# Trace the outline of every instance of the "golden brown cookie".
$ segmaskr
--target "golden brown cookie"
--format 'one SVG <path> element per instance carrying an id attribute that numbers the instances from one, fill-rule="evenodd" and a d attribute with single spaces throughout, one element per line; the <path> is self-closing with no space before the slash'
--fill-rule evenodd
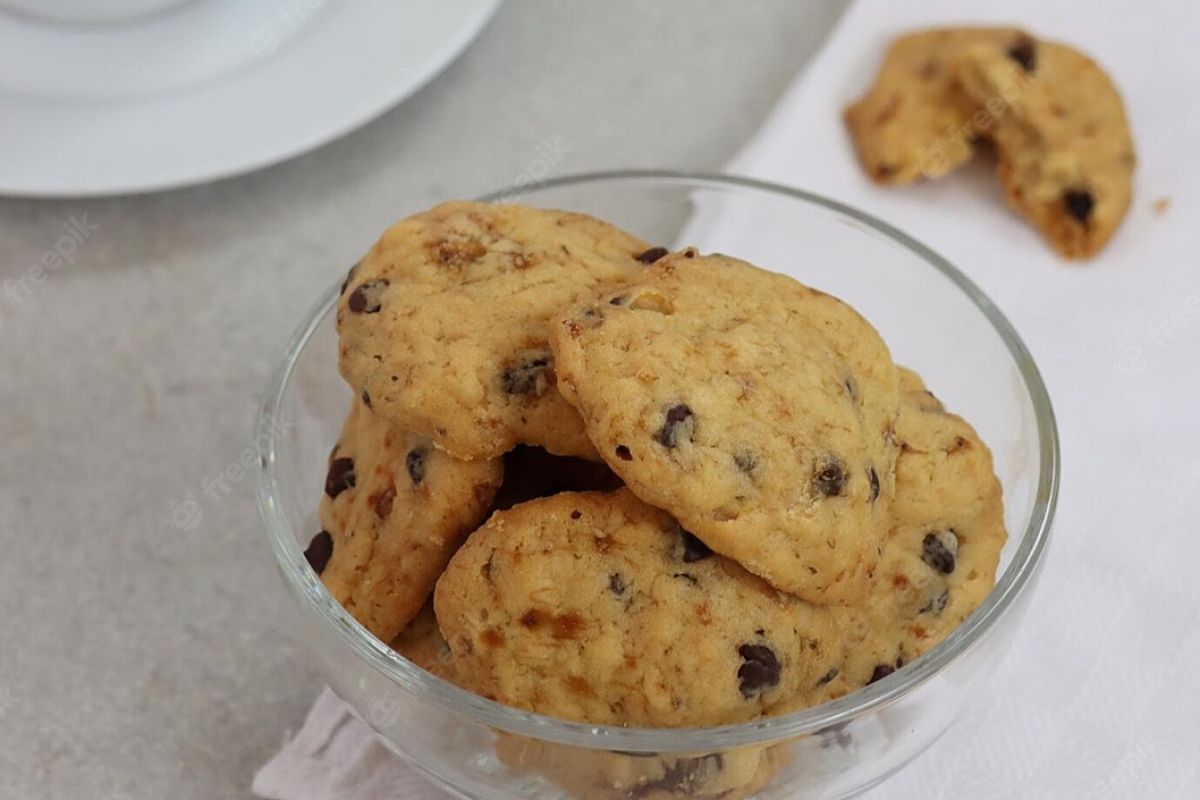
<path id="1" fill-rule="evenodd" d="M 995 142 L 998 158 L 997 172 L 1010 205 L 1033 223 L 1060 254 L 1068 258 L 1087 258 L 1096 254 L 1110 240 L 1131 205 L 1133 172 L 1136 162 L 1132 137 L 1121 96 L 1106 72 L 1088 56 L 1066 45 L 1029 39 L 1019 58 L 994 44 L 976 43 L 963 49 L 954 59 L 953 70 L 957 80 L 976 105 L 999 108 L 984 134 Z"/>
<path id="2" fill-rule="evenodd" d="M 700 800 L 742 800 L 761 790 L 788 761 L 783 747 L 746 747 L 696 755 L 637 754 L 576 748 L 505 734 L 497 740 L 497 755 L 507 765 L 518 772 L 530 771 L 550 778 L 579 800 L 675 800 L 682 797 Z"/>
<path id="3" fill-rule="evenodd" d="M 450 649 L 438 627 L 431 599 L 421 609 L 390 644 L 393 649 L 421 668 L 451 683 L 458 683 L 457 673 Z"/>
<path id="4" fill-rule="evenodd" d="M 957 82 L 951 64 L 967 45 L 983 43 L 1001 52 L 1023 48 L 1028 36 L 1016 28 L 964 28 L 931 29 L 910 33 L 897 38 L 889 48 L 875 80 L 868 92 L 843 113 L 864 171 L 876 182 L 896 185 L 944 175 L 973 158 L 978 105 L 965 96 Z"/>
<path id="5" fill-rule="evenodd" d="M 356 400 L 331 457 L 320 512 L 323 529 L 310 544 L 306 555 L 333 596 L 364 626 L 383 641 L 391 641 L 418 612 L 455 549 L 485 517 L 502 477 L 501 460 L 465 462 L 438 450 L 423 436 L 402 432 Z"/>
<path id="6" fill-rule="evenodd" d="M 872 327 L 845 303 L 791 279 L 722 255 L 700 256 L 690 249 L 663 257 L 627 287 L 571 310 L 551 331 L 551 344 L 558 362 L 560 392 L 578 409 L 601 456 L 640 499 L 668 511 L 709 546 L 780 588 L 816 604 L 862 602 L 870 587 L 881 544 L 888 531 L 896 448 L 891 436 L 899 401 L 896 372 L 887 348 Z"/>
<path id="7" fill-rule="evenodd" d="M 896 467 L 896 496 L 893 504 L 894 528 L 884 550 L 874 591 L 866 607 L 833 609 L 845 637 L 846 662 L 837 679 L 835 693 L 846 693 L 879 679 L 920 656 L 947 637 L 986 598 L 993 586 L 1000 554 L 1006 540 L 1000 484 L 993 471 L 991 454 L 968 423 L 947 411 L 911 370 L 901 370 L 902 404 L 896 431 L 902 449 Z"/>
<path id="8" fill-rule="evenodd" d="M 519 443 L 537 444 L 557 454 L 596 457 L 576 413 L 556 392 L 554 363 L 547 343 L 548 320 L 562 309 L 606 285 L 624 282 L 645 267 L 637 258 L 648 250 L 646 243 L 608 224 L 582 214 L 509 206 L 454 201 L 413 216 L 390 228 L 348 277 L 337 307 L 341 373 L 375 412 L 402 428 L 431 438 L 440 449 L 469 460 L 495 458 Z"/>
<path id="9" fill-rule="evenodd" d="M 687 534 L 667 513 L 648 507 L 624 488 L 613 493 L 562 493 L 495 513 L 456 554 L 435 589 L 436 617 L 449 643 L 463 684 L 481 695 L 512 706 L 570 720 L 649 727 L 705 726 L 745 721 L 769 714 L 782 703 L 816 702 L 842 660 L 839 637 L 828 608 L 815 607 L 775 589 Z"/>

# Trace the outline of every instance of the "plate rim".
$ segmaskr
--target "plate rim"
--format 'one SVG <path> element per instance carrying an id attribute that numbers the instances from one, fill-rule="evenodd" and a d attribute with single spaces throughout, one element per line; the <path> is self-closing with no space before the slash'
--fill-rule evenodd
<path id="1" fill-rule="evenodd" d="M 0 159 L 0 197 L 14 199 L 79 199 L 132 196 L 171 191 L 236 177 L 272 167 L 327 145 L 370 123 L 407 100 L 438 77 L 474 42 L 495 16 L 503 0 L 468 0 L 473 6 L 470 15 L 459 15 L 460 22 L 419 66 L 407 69 L 391 92 L 368 92 L 356 103 L 356 110 L 323 123 L 316 122 L 290 138 L 279 137 L 284 143 L 265 152 L 235 152 L 216 168 L 206 163 L 158 177 L 137 173 L 121 180 L 105 176 L 80 178 L 78 171 L 68 176 L 61 172 L 42 179 L 5 175 L 4 162 Z M 252 72 L 289 70 L 288 60 L 272 58 L 254 67 L 229 76 L 217 85 L 197 84 L 194 94 L 211 93 L 201 103 L 206 106 L 219 105 L 223 93 L 234 91 Z M 131 101 L 112 104 L 126 113 L 130 107 L 176 113 L 169 105 L 188 97 L 191 91 L 168 95 L 150 95 Z M 40 99 L 0 94 L 0 116 L 6 107 L 18 109 Z M 343 3 L 340 7 L 364 18 L 373 18 L 376 4 Z M 97 104 L 84 101 L 72 101 L 68 113 L 96 113 Z M 301 52 L 311 44 L 312 36 L 303 34 L 285 48 Z M 71 164 L 83 163 L 85 159 L 74 159 Z M 317 26 L 329 20 L 317 19 Z M 402 14 L 403 8 L 390 7 Z"/>

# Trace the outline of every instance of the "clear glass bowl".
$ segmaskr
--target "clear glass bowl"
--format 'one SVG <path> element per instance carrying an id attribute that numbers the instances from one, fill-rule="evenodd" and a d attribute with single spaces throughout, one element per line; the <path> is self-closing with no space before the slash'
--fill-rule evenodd
<path id="1" fill-rule="evenodd" d="M 834 702 L 794 714 L 745 724 L 699 729 L 634 729 L 577 724 L 520 711 L 470 694 L 419 669 L 369 634 L 334 601 L 304 560 L 303 549 L 319 527 L 315 511 L 322 491 L 325 463 L 352 396 L 337 374 L 334 305 L 338 287 L 331 287 L 296 333 L 269 387 L 257 431 L 261 450 L 260 511 L 284 581 L 301 609 L 302 631 L 327 682 L 390 747 L 455 796 L 480 800 L 515 798 L 637 798 L 697 796 L 842 799 L 878 783 L 919 755 L 954 722 L 974 694 L 986 692 L 992 667 L 1017 631 L 1046 549 L 1057 494 L 1059 451 L 1052 407 L 1035 364 L 1011 324 L 968 278 L 928 248 L 878 219 L 817 195 L 747 179 L 657 171 L 624 171 L 561 178 L 484 198 L 582 211 L 607 219 L 655 243 L 733 254 L 839 296 L 857 308 L 880 330 L 898 363 L 917 369 L 949 408 L 970 420 L 993 450 L 1004 492 L 1009 536 L 995 589 L 979 609 L 942 644 L 896 673 Z"/>

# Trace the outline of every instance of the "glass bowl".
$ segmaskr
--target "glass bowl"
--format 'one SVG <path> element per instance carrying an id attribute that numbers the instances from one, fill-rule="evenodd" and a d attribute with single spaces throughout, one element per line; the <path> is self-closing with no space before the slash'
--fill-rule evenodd
<path id="1" fill-rule="evenodd" d="M 976 694 L 986 692 L 992 667 L 1017 632 L 1046 550 L 1058 488 L 1059 452 L 1053 410 L 1036 366 L 1011 324 L 970 280 L 930 249 L 870 215 L 810 193 L 742 178 L 657 171 L 623 171 L 563 177 L 484 198 L 581 211 L 607 219 L 651 242 L 733 254 L 841 297 L 867 316 L 889 344 L 897 362 L 918 370 L 949 409 L 966 417 L 991 447 L 1004 492 L 1008 538 L 995 588 L 986 600 L 946 641 L 890 676 L 826 705 L 757 722 L 699 729 L 636 729 L 578 724 L 516 710 L 462 690 L 414 666 L 366 631 L 330 596 L 307 564 L 302 551 L 319 527 L 316 515 L 328 457 L 352 395 L 337 375 L 334 312 L 337 286 L 331 287 L 296 333 L 268 389 L 257 432 L 261 451 L 259 509 L 285 583 L 300 607 L 301 631 L 328 683 L 378 735 L 385 744 L 455 796 L 474 800 L 679 797 L 842 798 L 856 794 L 903 767 L 946 731 Z"/>

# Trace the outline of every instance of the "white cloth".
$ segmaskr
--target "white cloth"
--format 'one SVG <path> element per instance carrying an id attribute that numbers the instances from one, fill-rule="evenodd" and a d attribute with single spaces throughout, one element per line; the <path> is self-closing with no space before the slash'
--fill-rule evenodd
<path id="1" fill-rule="evenodd" d="M 858 0 L 845 15 L 823 50 L 793 84 L 763 129 L 732 163 L 729 171 L 812 189 L 874 213 L 939 251 L 983 288 L 1019 329 L 1045 376 L 1058 416 L 1064 456 L 1062 491 L 1048 564 L 1021 630 L 982 699 L 962 721 L 916 762 L 866 796 L 877 800 L 1125 798 L 1200 798 L 1200 600 L 1200 275 L 1194 212 L 1200 200 L 1200 102 L 1200 67 L 1193 40 L 1200 8 L 1167 0 L 1065 2 L 928 0 L 918 3 Z M 967 22 L 1018 24 L 1043 37 L 1066 40 L 1097 56 L 1121 87 L 1132 120 L 1139 158 L 1134 205 L 1121 231 L 1099 258 L 1082 265 L 1060 261 L 1032 229 L 1006 209 L 994 181 L 982 166 L 940 182 L 902 189 L 875 188 L 860 172 L 840 120 L 841 107 L 865 89 L 890 38 L 907 28 Z M 386 796 L 431 800 L 443 797 L 385 751 L 335 698 L 324 694 L 301 732 L 259 773 L 254 791 L 277 800 L 375 800 Z M 1151 209 L 1158 198 L 1170 198 L 1166 212 Z"/>

